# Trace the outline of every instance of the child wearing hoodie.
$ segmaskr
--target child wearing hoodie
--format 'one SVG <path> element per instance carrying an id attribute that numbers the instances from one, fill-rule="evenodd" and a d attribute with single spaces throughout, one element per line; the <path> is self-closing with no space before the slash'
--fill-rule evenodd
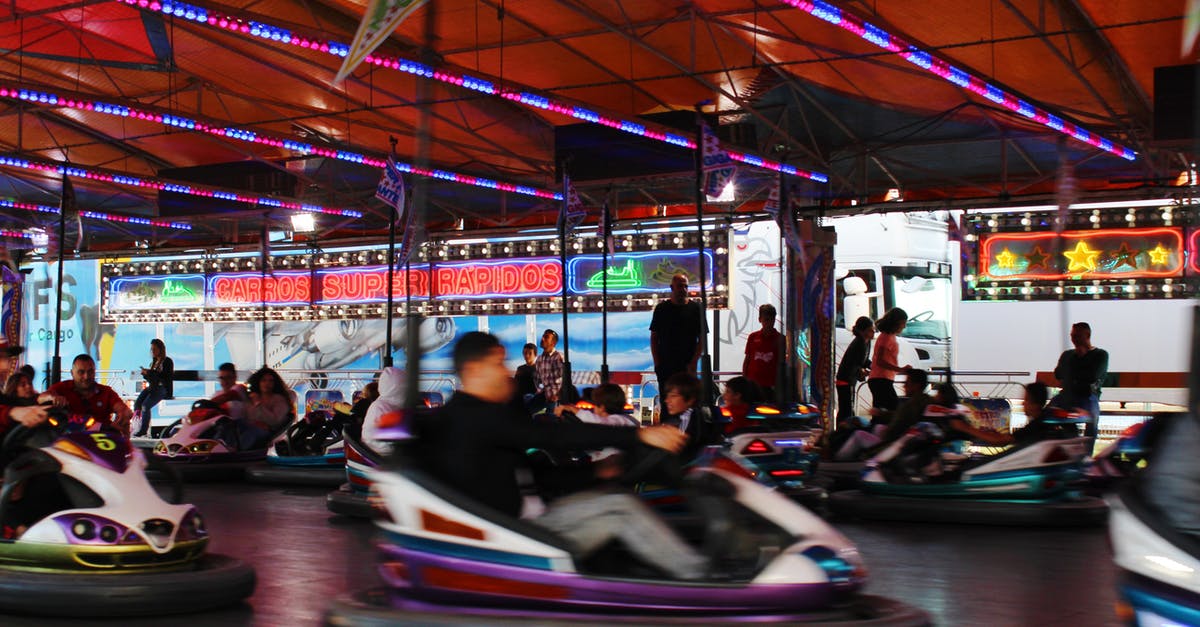
<path id="1" fill-rule="evenodd" d="M 385 454 L 390 453 L 392 447 L 390 442 L 378 439 L 381 426 L 381 419 L 390 414 L 395 414 L 403 411 L 405 402 L 405 374 L 402 369 L 394 367 L 387 367 L 382 370 L 378 382 L 379 397 L 372 402 L 367 410 L 362 429 L 362 442 L 378 453 Z"/>

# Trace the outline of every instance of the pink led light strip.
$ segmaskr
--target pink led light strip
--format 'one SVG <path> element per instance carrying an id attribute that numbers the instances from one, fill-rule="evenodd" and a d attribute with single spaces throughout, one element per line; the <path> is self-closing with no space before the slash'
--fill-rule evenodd
<path id="1" fill-rule="evenodd" d="M 146 105 L 131 106 L 82 94 L 59 91 L 53 92 L 12 84 L 0 85 L 0 97 L 14 98 L 28 103 L 50 107 L 60 107 L 156 122 L 174 128 L 286 149 L 301 154 L 309 154 L 382 168 L 386 165 L 386 158 L 371 156 L 359 153 L 316 146 L 289 138 L 265 133 L 250 128 L 238 127 L 210 120 L 206 121 L 179 115 Z M 401 171 L 459 183 L 529 195 L 541 198 L 561 200 L 561 193 L 438 169 L 421 168 L 403 162 L 397 164 Z"/>
<path id="2" fill-rule="evenodd" d="M 649 126 L 640 121 L 623 119 L 618 115 L 598 113 L 587 106 L 533 92 L 495 85 L 493 81 L 439 68 L 402 58 L 373 54 L 364 58 L 364 63 L 399 71 L 499 97 L 528 106 L 561 114 L 583 121 L 599 124 L 621 131 L 693 150 L 697 148 L 694 139 L 671 130 Z M 206 25 L 244 36 L 296 46 L 342 58 L 349 54 L 349 46 L 344 43 L 300 36 L 285 28 L 234 16 L 188 3 L 169 0 L 119 0 L 125 4 Z M 825 174 L 739 152 L 729 152 L 730 158 L 743 164 L 798 176 L 825 183 L 829 180 Z"/>
<path id="3" fill-rule="evenodd" d="M 127 216 L 87 210 L 81 210 L 80 215 L 87 218 L 132 224 L 189 230 L 193 227 L 187 223 L 159 220 L 137 216 Z M 0 207 L 14 208 L 43 213 L 60 214 L 60 209 L 54 206 L 26 203 L 9 199 L 0 199 Z"/>
<path id="4" fill-rule="evenodd" d="M 904 60 L 1020 115 L 1101 150 L 1131 161 L 1136 160 L 1136 152 L 1073 123 L 1064 121 L 1059 117 L 953 65 L 949 62 L 829 3 L 821 0 L 779 0 L 784 3 L 846 30 L 883 49 L 899 54 Z"/>
<path id="5" fill-rule="evenodd" d="M 258 206 L 358 218 L 362 216 L 361 212 L 348 209 L 329 208 L 324 206 L 307 204 L 186 183 L 181 183 L 150 177 L 137 177 L 122 173 L 93 168 L 87 168 L 51 162 L 34 161 L 11 155 L 0 155 L 0 167 L 13 167 L 112 183 L 129 186 L 246 203 Z"/>

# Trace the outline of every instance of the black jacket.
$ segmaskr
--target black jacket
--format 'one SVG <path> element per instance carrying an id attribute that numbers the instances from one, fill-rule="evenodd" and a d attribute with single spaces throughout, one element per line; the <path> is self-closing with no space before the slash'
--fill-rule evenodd
<path id="1" fill-rule="evenodd" d="M 165 398 L 173 398 L 173 376 L 174 368 L 172 358 L 164 356 L 161 371 L 148 370 L 144 376 L 150 387 L 163 387 L 165 390 Z"/>
<path id="2" fill-rule="evenodd" d="M 458 491 L 503 513 L 518 517 L 521 507 L 521 495 L 515 474 L 518 467 L 524 465 L 527 450 L 532 448 L 551 449 L 600 449 L 611 446 L 629 448 L 637 442 L 637 429 L 587 424 L 536 424 L 512 411 L 512 406 L 487 402 L 460 390 L 422 428 L 422 461 L 432 475 Z"/>

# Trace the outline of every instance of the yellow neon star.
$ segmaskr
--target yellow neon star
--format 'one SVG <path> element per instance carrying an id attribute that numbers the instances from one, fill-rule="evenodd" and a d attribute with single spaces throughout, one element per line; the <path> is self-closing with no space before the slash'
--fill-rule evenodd
<path id="1" fill-rule="evenodd" d="M 1151 263 L 1154 265 L 1166 265 L 1168 262 L 1168 258 L 1170 254 L 1169 250 L 1164 248 L 1160 242 L 1156 247 L 1148 252 L 1151 259 Z"/>
<path id="2" fill-rule="evenodd" d="M 1092 250 L 1087 246 L 1086 242 L 1079 241 L 1073 251 L 1066 251 L 1062 254 L 1069 260 L 1068 272 L 1082 271 L 1087 272 L 1095 271 L 1096 267 L 1096 261 L 1101 251 L 1096 250 Z"/>
<path id="3" fill-rule="evenodd" d="M 1007 247 L 1003 251 L 996 256 L 996 260 L 998 263 L 1000 269 L 1011 269 L 1015 268 L 1016 255 L 1011 252 Z"/>

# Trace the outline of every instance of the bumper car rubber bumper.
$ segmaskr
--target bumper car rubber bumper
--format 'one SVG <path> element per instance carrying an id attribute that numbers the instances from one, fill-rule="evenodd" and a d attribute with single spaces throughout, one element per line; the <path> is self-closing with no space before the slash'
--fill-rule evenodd
<path id="1" fill-rule="evenodd" d="M 998 501 L 928 497 L 924 498 L 867 494 L 857 490 L 832 493 L 827 503 L 835 515 L 867 519 L 921 522 L 937 522 L 990 525 L 1067 527 L 1104 525 L 1107 521 L 1108 507 L 1103 499 L 1085 496 L 1077 500 L 1040 502 Z"/>
<path id="2" fill-rule="evenodd" d="M 532 618 L 537 624 L 608 625 L 619 624 L 645 624 L 668 625 L 673 624 L 706 625 L 755 621 L 783 622 L 790 624 L 810 623 L 827 625 L 846 624 L 882 627 L 920 626 L 932 624 L 930 616 L 923 611 L 895 600 L 869 595 L 856 595 L 840 605 L 826 610 L 800 613 L 782 612 L 758 616 L 737 612 L 726 614 L 683 614 L 648 611 L 643 613 L 594 613 L 557 611 L 545 612 L 513 607 L 475 607 L 432 603 L 413 599 L 383 588 L 377 588 L 337 599 L 325 617 L 325 624 L 338 627 L 349 626 L 377 627 L 400 624 L 443 625 L 529 625 Z"/>
<path id="3" fill-rule="evenodd" d="M 98 617 L 141 616 L 195 612 L 238 603 L 252 594 L 256 583 L 255 570 L 249 565 L 232 557 L 209 554 L 184 567 L 167 570 L 160 569 L 129 572 L 34 572 L 0 569 L 0 612 L 31 615 L 94 618 Z"/>
<path id="4" fill-rule="evenodd" d="M 285 485 L 306 485 L 326 487 L 337 487 L 346 482 L 346 473 L 344 465 L 339 465 L 326 467 L 310 466 L 286 466 L 263 463 L 248 467 L 245 472 L 246 478 L 253 483 Z"/>
<path id="5" fill-rule="evenodd" d="M 374 514 L 367 495 L 350 490 L 344 482 L 340 488 L 329 493 L 326 499 L 327 508 L 331 513 L 357 518 L 372 518 Z M 345 476 L 343 471 L 343 481 Z"/>

